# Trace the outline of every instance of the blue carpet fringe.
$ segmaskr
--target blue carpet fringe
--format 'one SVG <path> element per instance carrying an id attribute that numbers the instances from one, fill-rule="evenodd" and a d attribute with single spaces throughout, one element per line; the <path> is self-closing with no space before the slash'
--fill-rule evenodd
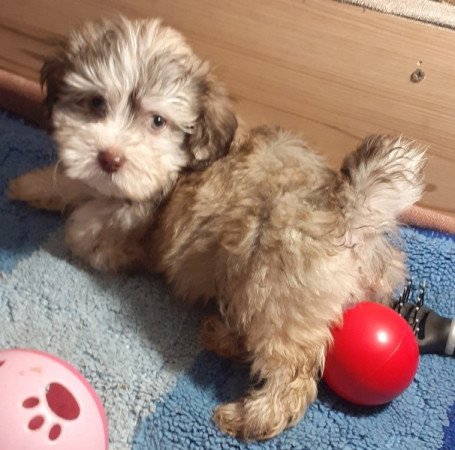
<path id="1" fill-rule="evenodd" d="M 5 195 L 7 180 L 20 173 L 49 163 L 55 149 L 45 133 L 25 124 L 20 120 L 0 112 L 0 183 L 3 194 L 0 201 L 0 348 L 15 346 L 37 348 L 55 353 L 77 366 L 94 386 L 105 404 L 110 426 L 111 450 L 269 449 L 395 449 L 455 449 L 455 416 L 454 359 L 433 355 L 423 356 L 414 382 L 405 393 L 386 407 L 366 409 L 346 404 L 321 383 L 319 398 L 296 427 L 267 442 L 244 444 L 220 433 L 211 422 L 211 411 L 216 404 L 234 399 L 249 386 L 248 374 L 245 368 L 205 352 L 198 353 L 196 345 L 198 315 L 183 311 L 172 302 L 161 279 L 147 275 L 119 276 L 97 274 L 71 258 L 62 242 L 61 217 L 7 201 Z M 455 316 L 455 237 L 436 232 L 405 228 L 402 232 L 411 275 L 417 281 L 428 281 L 427 303 L 442 315 Z"/>

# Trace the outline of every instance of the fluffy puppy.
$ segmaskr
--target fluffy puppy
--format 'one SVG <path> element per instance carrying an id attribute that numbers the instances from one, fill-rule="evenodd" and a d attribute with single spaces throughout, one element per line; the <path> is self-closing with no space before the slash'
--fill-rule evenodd
<path id="1" fill-rule="evenodd" d="M 196 57 L 179 33 L 154 20 L 121 20 L 89 24 L 74 33 L 53 58 L 45 63 L 42 73 L 47 89 L 46 100 L 60 157 L 57 166 L 26 174 L 10 183 L 10 196 L 42 208 L 71 210 L 65 231 L 69 248 L 97 269 L 120 270 L 143 267 L 163 273 L 179 297 L 188 302 L 216 302 L 219 313 L 203 322 L 203 345 L 221 355 L 250 362 L 252 377 L 260 381 L 242 398 L 216 408 L 213 418 L 223 431 L 245 439 L 269 439 L 297 421 L 317 396 L 317 383 L 324 366 L 326 350 L 331 341 L 330 326 L 340 320 L 343 308 L 364 298 L 366 293 L 385 303 L 405 277 L 404 256 L 385 235 L 395 229 L 397 216 L 422 196 L 423 152 L 401 138 L 371 137 L 345 159 L 340 172 L 333 171 L 295 135 L 277 128 L 240 128 L 226 90 L 211 76 L 208 65 Z"/>

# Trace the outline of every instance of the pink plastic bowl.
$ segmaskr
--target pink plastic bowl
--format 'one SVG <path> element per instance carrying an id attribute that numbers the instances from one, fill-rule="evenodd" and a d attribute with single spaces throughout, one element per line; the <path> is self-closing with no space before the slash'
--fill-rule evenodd
<path id="1" fill-rule="evenodd" d="M 31 350 L 13 350 L 0 351 L 0 446 L 2 450 L 108 450 L 107 420 L 104 409 L 98 396 L 86 379 L 73 367 L 66 362 L 47 353 Z"/>

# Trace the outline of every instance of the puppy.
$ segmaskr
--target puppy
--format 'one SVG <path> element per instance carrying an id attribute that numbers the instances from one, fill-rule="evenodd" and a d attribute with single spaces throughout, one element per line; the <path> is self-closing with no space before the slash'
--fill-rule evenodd
<path id="1" fill-rule="evenodd" d="M 250 129 L 240 125 L 226 90 L 211 74 L 207 63 L 197 58 L 179 33 L 160 24 L 159 20 L 118 20 L 86 25 L 72 34 L 42 69 L 42 79 L 47 89 L 46 101 L 59 154 L 58 165 L 21 176 L 10 183 L 10 197 L 41 208 L 70 210 L 65 237 L 71 250 L 98 270 L 128 270 L 140 267 L 163 273 L 178 296 L 187 302 L 215 302 L 219 313 L 203 322 L 202 339 L 205 347 L 227 357 L 249 362 L 252 377 L 260 381 L 244 397 L 215 408 L 214 421 L 227 433 L 245 439 L 267 439 L 296 423 L 317 395 L 317 386 L 331 339 L 330 326 L 339 322 L 344 308 L 369 296 L 386 304 L 405 277 L 404 255 L 386 236 L 395 230 L 398 215 L 422 196 L 424 153 L 404 139 L 384 136 L 370 137 L 345 159 L 339 172 L 333 171 L 297 137 L 283 129 L 266 127 Z"/>

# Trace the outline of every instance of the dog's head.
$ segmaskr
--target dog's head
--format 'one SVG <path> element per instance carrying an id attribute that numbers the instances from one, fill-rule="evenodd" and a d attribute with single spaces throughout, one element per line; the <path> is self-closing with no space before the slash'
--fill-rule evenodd
<path id="1" fill-rule="evenodd" d="M 227 151 L 235 133 L 237 121 L 226 91 L 210 74 L 209 66 L 195 55 L 179 33 L 170 28 L 162 26 L 158 20 L 119 20 L 87 24 L 72 34 L 55 55 L 46 61 L 42 70 L 42 82 L 47 88 L 45 103 L 49 111 L 53 133 L 59 149 L 59 158 L 68 177 L 81 180 L 105 195 L 139 201 L 145 200 L 166 192 L 172 187 L 182 169 L 204 167 L 220 157 Z"/>

